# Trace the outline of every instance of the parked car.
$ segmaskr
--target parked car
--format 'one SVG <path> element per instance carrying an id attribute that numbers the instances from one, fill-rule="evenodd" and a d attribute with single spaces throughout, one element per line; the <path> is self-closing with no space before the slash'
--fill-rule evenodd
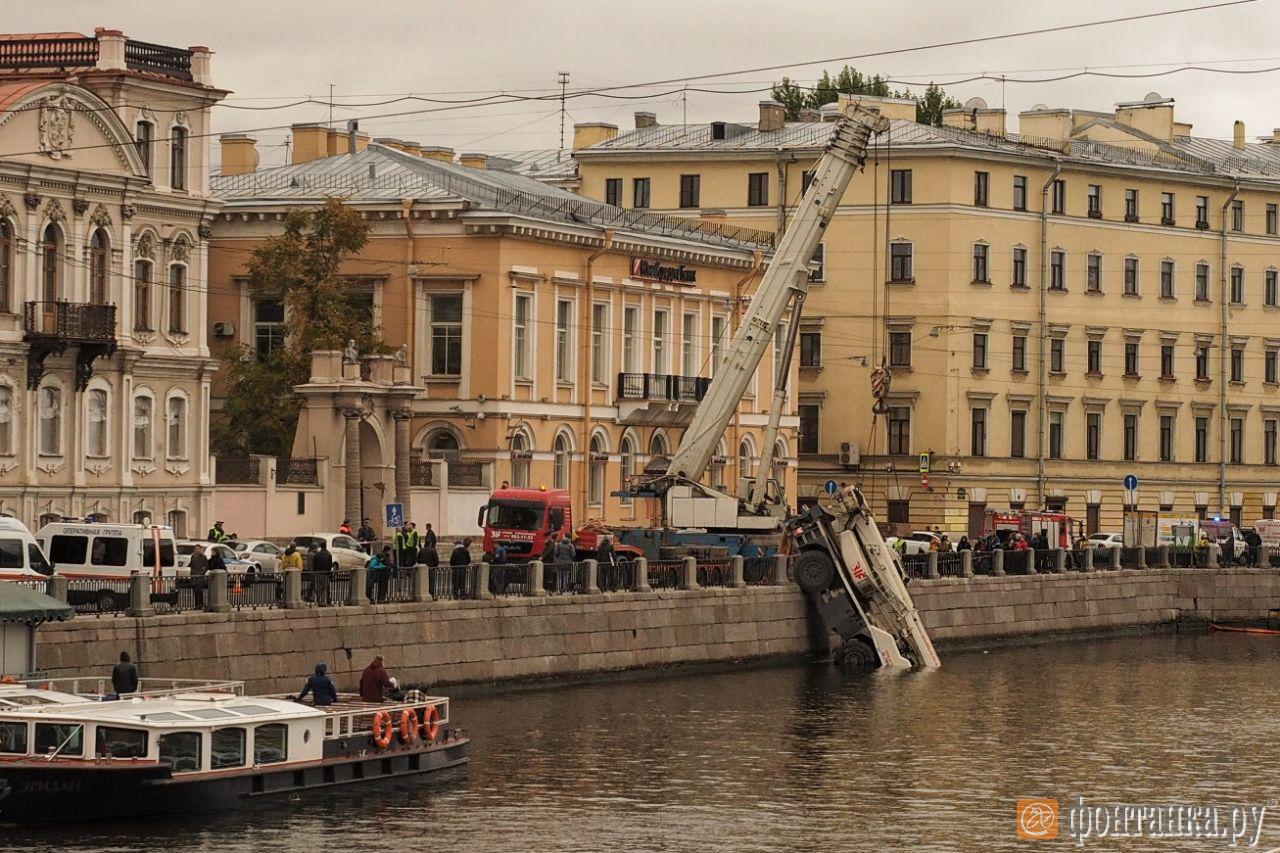
<path id="1" fill-rule="evenodd" d="M 203 549 L 206 557 L 211 559 L 215 553 L 220 554 L 225 562 L 228 574 L 245 574 L 253 571 L 253 564 L 237 555 L 233 549 L 225 544 L 200 541 L 181 540 L 177 544 L 177 559 L 178 567 L 184 570 L 183 574 L 188 574 L 191 557 L 198 549 Z"/>
<path id="2" fill-rule="evenodd" d="M 230 547 L 235 551 L 238 557 L 249 562 L 254 566 L 256 571 L 276 573 L 280 568 L 280 558 L 283 554 L 283 549 L 271 542 L 264 540 L 247 540 L 230 543 Z"/>
<path id="3" fill-rule="evenodd" d="M 1123 535 L 1119 533 L 1105 533 L 1099 532 L 1093 534 L 1088 537 L 1088 543 L 1089 547 L 1097 549 L 1106 548 L 1119 548 L 1123 547 Z"/>
<path id="4" fill-rule="evenodd" d="M 927 553 L 932 550 L 935 542 L 940 543 L 941 537 L 928 530 L 911 532 L 905 539 L 903 554 L 908 555 Z M 885 542 L 892 548 L 896 548 L 899 537 L 889 537 Z"/>
<path id="5" fill-rule="evenodd" d="M 295 546 L 304 553 L 310 549 L 316 548 L 322 540 L 333 557 L 335 569 L 348 569 L 365 566 L 371 557 L 361 549 L 354 538 L 345 534 L 316 533 L 296 536 L 291 540 Z"/>
<path id="6" fill-rule="evenodd" d="M 40 580 L 53 573 L 53 568 L 46 559 L 37 542 L 25 525 L 15 518 L 0 516 L 0 580 Z"/>

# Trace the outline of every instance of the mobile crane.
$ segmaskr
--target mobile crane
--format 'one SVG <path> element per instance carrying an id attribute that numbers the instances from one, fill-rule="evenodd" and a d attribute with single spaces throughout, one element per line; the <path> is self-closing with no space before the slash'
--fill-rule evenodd
<path id="1" fill-rule="evenodd" d="M 858 669 L 885 666 L 939 666 L 939 659 L 908 592 L 899 558 L 885 543 L 860 492 L 847 487 L 837 495 L 834 511 L 816 507 L 789 519 L 787 501 L 780 489 L 770 492 L 767 476 L 786 392 L 786 381 L 801 309 L 809 287 L 809 263 L 854 174 L 865 162 L 870 137 L 889 126 L 884 116 L 855 102 L 846 106 L 790 224 L 782 238 L 719 368 L 685 433 L 679 449 L 664 470 L 653 472 L 631 494 L 662 499 L 666 523 L 671 527 L 748 531 L 773 531 L 784 525 L 796 551 L 795 578 L 829 626 L 844 640 L 837 656 Z M 789 306 L 792 312 L 787 344 L 778 371 L 764 451 L 755 479 L 742 477 L 735 497 L 698 483 Z"/>

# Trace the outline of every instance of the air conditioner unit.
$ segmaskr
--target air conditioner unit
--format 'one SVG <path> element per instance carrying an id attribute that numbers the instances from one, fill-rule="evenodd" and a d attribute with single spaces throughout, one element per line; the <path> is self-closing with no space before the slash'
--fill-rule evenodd
<path id="1" fill-rule="evenodd" d="M 235 326 L 233 322 L 215 322 L 212 328 L 214 336 L 222 338 L 233 337 L 235 334 Z"/>
<path id="2" fill-rule="evenodd" d="M 860 463 L 860 445 L 856 442 L 842 442 L 840 446 L 840 464 L 845 467 L 857 467 Z"/>
<path id="3" fill-rule="evenodd" d="M 1195 227 L 1199 230 L 1208 230 L 1210 226 L 1208 220 L 1197 220 Z"/>

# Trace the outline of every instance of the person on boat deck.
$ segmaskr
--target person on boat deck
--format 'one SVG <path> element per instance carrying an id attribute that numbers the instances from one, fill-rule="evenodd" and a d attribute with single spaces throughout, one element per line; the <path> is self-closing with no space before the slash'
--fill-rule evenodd
<path id="1" fill-rule="evenodd" d="M 136 665 L 132 663 L 128 652 L 122 651 L 119 657 L 119 661 L 113 668 L 111 679 L 114 692 L 119 695 L 136 692 L 139 685 L 139 675 Z"/>
<path id="2" fill-rule="evenodd" d="M 309 692 L 313 698 L 313 704 L 317 707 L 323 707 L 331 705 L 337 701 L 338 691 L 332 679 L 327 673 L 327 665 L 323 662 L 317 662 L 313 676 L 309 677 L 295 701 L 301 702 Z"/>
<path id="3" fill-rule="evenodd" d="M 361 700 L 367 702 L 382 703 L 388 695 L 398 690 L 398 682 L 390 676 L 385 667 L 383 656 L 377 655 L 363 672 L 360 681 L 359 691 Z"/>

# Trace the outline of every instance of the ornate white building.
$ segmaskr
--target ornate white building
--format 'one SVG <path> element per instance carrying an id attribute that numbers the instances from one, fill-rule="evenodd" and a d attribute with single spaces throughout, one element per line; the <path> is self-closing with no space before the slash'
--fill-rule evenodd
<path id="1" fill-rule="evenodd" d="M 207 47 L 175 48 L 135 41 L 117 31 L 98 29 L 93 36 L 69 33 L 0 35 L 0 511 L 35 526 L 53 516 L 92 514 L 115 521 L 169 522 L 182 534 L 198 535 L 207 523 L 212 477 L 208 441 L 209 386 L 215 366 L 206 341 L 207 253 L 208 223 L 220 204 L 208 196 L 209 109 L 227 93 L 211 86 Z"/>

